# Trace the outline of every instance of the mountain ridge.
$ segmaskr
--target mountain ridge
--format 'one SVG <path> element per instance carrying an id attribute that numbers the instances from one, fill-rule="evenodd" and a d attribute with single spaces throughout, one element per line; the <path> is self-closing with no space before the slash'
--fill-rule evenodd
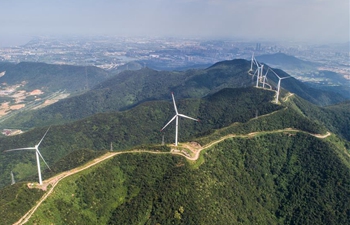
<path id="1" fill-rule="evenodd" d="M 347 223 L 345 201 L 350 195 L 350 185 L 347 179 L 350 166 L 350 159 L 348 155 L 344 156 L 344 140 L 338 140 L 332 135 L 323 140 L 308 133 L 326 133 L 327 129 L 316 121 L 309 119 L 302 110 L 305 106 L 293 102 L 300 97 L 294 96 L 281 100 L 281 105 L 272 104 L 275 94 L 271 91 L 251 87 L 247 88 L 224 89 L 200 99 L 180 99 L 176 101 L 179 111 L 187 115 L 197 115 L 204 122 L 180 121 L 181 136 L 180 141 L 194 141 L 204 146 L 210 146 L 193 165 L 182 157 L 168 155 L 169 149 L 156 149 L 158 156 L 128 152 L 71 177 L 61 183 L 55 191 L 57 198 L 50 200 L 31 218 L 30 223 L 62 222 L 69 223 L 108 224 L 143 223 L 208 224 L 226 224 L 234 221 L 242 223 L 261 223 L 268 222 L 272 224 L 307 223 L 311 221 L 326 222 L 330 224 Z M 174 114 L 173 105 L 169 96 L 167 101 L 145 102 L 127 111 L 110 113 L 101 113 L 77 122 L 52 127 L 50 131 L 55 134 L 44 140 L 43 144 L 55 146 L 55 154 L 58 154 L 59 148 L 86 148 L 105 151 L 109 150 L 110 137 L 119 133 L 118 142 L 113 142 L 113 151 L 120 152 L 127 148 L 124 143 L 129 142 L 131 151 L 136 144 L 135 140 L 139 140 L 142 145 L 135 149 L 155 149 L 151 144 L 160 144 L 159 128 Z M 47 128 L 40 128 L 14 138 L 1 140 L 0 146 L 18 144 L 41 138 L 41 132 Z M 166 143 L 173 143 L 173 125 L 165 136 Z M 148 139 L 142 139 L 143 135 L 151 136 L 154 129 L 157 134 L 153 142 Z M 183 148 L 189 145 L 180 143 L 180 150 L 186 151 L 189 156 L 193 153 Z M 11 209 L 6 208 L 3 215 L 13 215 Z M 40 194 L 36 193 L 29 202 L 35 202 Z M 118 121 L 125 121 L 128 126 L 125 130 Z M 61 138 L 68 144 L 58 147 Z M 332 201 L 322 196 L 330 196 L 340 201 Z M 41 151 L 45 157 L 47 152 L 44 145 Z M 48 162 L 52 162 L 58 155 L 52 155 Z M 7 155 L 5 162 L 16 157 Z M 300 100 L 307 106 L 312 105 L 304 100 Z M 21 156 L 17 162 L 23 162 L 25 158 Z M 71 170 L 74 168 L 61 168 L 61 171 Z M 146 123 L 147 131 L 142 124 L 145 119 Z M 223 137 L 217 144 L 209 145 Z M 53 176 L 46 172 L 43 177 Z M 327 215 L 327 220 L 319 214 Z M 206 129 L 199 129 L 202 125 Z"/>
<path id="2" fill-rule="evenodd" d="M 100 157 L 95 159 L 87 164 L 78 168 L 68 171 L 63 172 L 63 173 L 50 178 L 43 183 L 42 187 L 37 187 L 47 192 L 47 187 L 51 186 L 49 191 L 41 198 L 39 202 L 22 217 L 17 223 L 21 224 L 27 222 L 44 200 L 49 197 L 55 187 L 60 181 L 69 176 L 73 175 L 111 158 L 121 154 L 145 153 L 152 154 L 171 154 L 180 155 L 185 158 L 189 160 L 194 161 L 198 160 L 201 151 L 209 148 L 215 144 L 218 144 L 223 141 L 230 138 L 235 138 L 238 136 L 231 135 L 232 136 L 227 136 L 217 141 L 210 143 L 205 146 L 198 148 L 196 148 L 194 156 L 189 156 L 188 151 L 183 150 L 179 151 L 173 150 L 170 152 L 163 152 L 144 150 L 134 150 L 118 152 L 108 153 Z M 303 132 L 299 130 L 295 130 L 287 128 L 283 130 L 271 131 L 272 133 L 289 132 L 287 133 L 299 132 Z M 253 132 L 255 133 L 250 133 L 246 135 L 241 135 L 237 137 L 241 138 L 248 137 L 253 137 L 259 135 L 260 132 Z M 329 137 L 330 133 L 325 134 L 327 135 L 321 135 L 309 134 L 319 138 L 324 138 Z M 189 149 L 186 143 L 180 146 L 186 146 L 185 149 L 194 152 L 190 147 Z M 269 134 L 270 132 L 264 132 L 264 134 Z"/>
<path id="3" fill-rule="evenodd" d="M 256 83 L 247 72 L 250 66 L 250 62 L 243 60 L 232 60 L 228 61 L 219 62 L 204 70 L 195 69 L 184 71 L 157 71 L 147 68 L 136 71 L 125 71 L 97 85 L 90 91 L 78 96 L 65 99 L 39 110 L 31 112 L 24 113 L 0 124 L 5 128 L 13 127 L 28 129 L 32 127 L 44 126 L 49 124 L 66 122 L 78 120 L 92 115 L 96 113 L 126 110 L 136 106 L 141 103 L 148 101 L 167 99 L 170 92 L 176 93 L 177 98 L 196 98 L 205 96 L 216 92 L 224 88 L 230 88 L 251 87 Z M 326 105 L 345 100 L 340 94 L 322 91 L 312 88 L 293 78 L 283 80 L 281 86 L 286 89 L 299 95 L 307 100 L 320 105 Z M 279 81 L 273 76 L 268 78 L 273 86 Z M 289 76 L 288 74 L 276 68 L 276 72 L 283 76 Z M 56 114 L 56 118 L 51 117 Z"/>
<path id="4" fill-rule="evenodd" d="M 34 217 L 29 221 L 35 222 L 39 222 L 43 219 L 43 215 L 42 213 L 38 213 L 42 215 L 39 218 L 37 213 Z M 306 221 L 303 219 L 301 219 L 294 216 L 294 217 L 289 217 L 283 218 L 291 221 Z M 245 137 L 247 141 L 255 136 L 259 136 L 259 133 L 255 133 L 252 135 L 249 134 Z M 293 134 L 293 132 L 297 132 L 299 131 L 287 130 L 289 129 L 282 131 L 278 131 L 287 134 Z M 315 216 L 309 217 L 304 215 L 304 216 L 300 218 L 311 218 L 316 219 L 316 218 L 320 221 L 325 221 L 319 217 Z M 278 211 L 277 214 L 280 219 L 284 217 L 284 216 L 281 217 L 282 214 L 283 216 L 284 211 L 282 206 L 282 210 Z M 118 154 L 122 154 L 125 152 L 119 152 L 115 153 L 108 153 L 108 156 L 106 157 L 112 157 Z M 214 144 L 219 145 L 220 145 L 220 143 L 228 142 L 226 141 L 232 139 L 232 137 L 229 138 L 225 138 L 225 140 L 219 140 L 221 141 Z M 276 218 L 270 218 L 271 221 L 274 221 L 273 224 L 281 220 L 277 220 L 276 222 Z M 129 151 L 124 153 L 132 154 L 135 158 L 136 155 L 133 155 L 136 153 L 132 152 Z M 185 221 L 188 221 L 185 223 L 189 223 L 189 220 L 190 221 L 188 217 L 184 217 Z M 147 151 L 143 152 L 144 151 L 137 151 L 138 154 L 143 153 L 147 153 Z M 166 153 L 158 152 L 154 152 L 152 153 L 159 154 L 168 154 Z M 49 215 L 48 217 L 51 222 L 54 218 Z M 117 217 L 120 219 L 125 222 L 125 219 L 127 218 Z M 333 217 L 329 218 L 330 220 L 331 221 L 335 219 L 334 215 Z M 52 193 L 53 187 L 52 188 L 48 193 Z M 207 148 L 213 148 L 209 144 Z M 249 218 L 251 219 L 248 220 L 251 221 L 253 219 L 253 221 L 257 219 Z M 24 221 L 27 221 L 28 217 L 27 218 L 26 216 Z M 203 165 L 203 161 L 199 163 Z M 91 170 L 93 171 L 97 169 L 98 168 Z M 83 218 L 87 219 L 84 215 Z M 264 135 L 268 135 L 266 132 Z M 236 137 L 238 139 L 242 137 Z M 323 213 L 325 209 L 323 207 Z M 85 220 L 86 223 L 89 220 Z M 186 155 L 182 155 L 185 157 L 186 157 Z M 173 153 L 176 154 L 180 154 L 178 153 Z M 345 221 L 347 220 L 343 220 L 343 222 Z M 341 218 L 345 219 L 344 217 Z M 87 175 L 82 175 L 85 176 Z M 55 185 L 56 186 L 57 182 Z M 184 213 L 183 211 L 182 214 Z M 190 223 L 191 224 L 192 224 L 192 222 Z"/>

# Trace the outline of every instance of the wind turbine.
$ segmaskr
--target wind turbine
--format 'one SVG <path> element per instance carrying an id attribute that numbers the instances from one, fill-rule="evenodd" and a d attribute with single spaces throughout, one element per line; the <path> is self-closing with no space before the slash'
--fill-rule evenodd
<path id="1" fill-rule="evenodd" d="M 174 119 L 176 120 L 175 137 L 175 146 L 179 145 L 178 144 L 178 118 L 181 117 L 193 120 L 198 122 L 200 120 L 181 114 L 179 114 L 176 106 L 174 95 L 175 94 L 171 93 L 172 94 L 172 98 L 174 106 L 175 112 L 176 113 L 174 117 L 159 131 L 163 131 Z"/>
<path id="2" fill-rule="evenodd" d="M 42 185 L 41 169 L 40 166 L 40 160 L 39 156 L 40 156 L 48 168 L 51 170 L 50 168 L 44 159 L 40 152 L 38 148 L 41 143 L 46 135 L 50 128 L 50 126 L 47 131 L 45 133 L 41 140 L 40 140 L 38 144 L 33 147 L 19 148 L 7 150 L 3 151 L 6 152 L 16 151 L 23 150 L 35 150 L 37 163 L 38 174 L 39 180 L 39 184 Z"/>
<path id="3" fill-rule="evenodd" d="M 279 94 L 280 90 L 281 80 L 289 78 L 291 78 L 291 76 L 286 77 L 282 77 L 282 78 L 275 73 L 272 69 L 270 69 L 277 77 L 279 79 L 277 87 L 277 90 L 275 103 L 277 104 L 278 102 Z"/>

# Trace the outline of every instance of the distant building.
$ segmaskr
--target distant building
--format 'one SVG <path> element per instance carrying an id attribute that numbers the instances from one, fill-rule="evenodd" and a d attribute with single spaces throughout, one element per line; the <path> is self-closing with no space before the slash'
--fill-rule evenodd
<path id="1" fill-rule="evenodd" d="M 261 51 L 261 43 L 256 43 L 256 46 L 255 51 Z"/>

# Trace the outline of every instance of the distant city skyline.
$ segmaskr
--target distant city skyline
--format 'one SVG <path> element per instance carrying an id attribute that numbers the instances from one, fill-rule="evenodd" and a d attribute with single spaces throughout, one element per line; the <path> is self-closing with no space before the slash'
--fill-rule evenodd
<path id="1" fill-rule="evenodd" d="M 344 43 L 349 41 L 349 0 L 343 0 L 211 0 L 98 0 L 54 0 L 50 1 L 42 0 L 12 0 L 0 2 L 1 13 L 0 22 L 1 26 L 0 47 L 10 46 L 23 44 L 35 36 L 49 35 L 54 36 L 114 35 L 119 36 L 159 36 L 215 39 L 230 38 L 246 39 L 252 41 L 264 40 L 277 41 L 299 41 L 321 43 L 333 42 Z"/>

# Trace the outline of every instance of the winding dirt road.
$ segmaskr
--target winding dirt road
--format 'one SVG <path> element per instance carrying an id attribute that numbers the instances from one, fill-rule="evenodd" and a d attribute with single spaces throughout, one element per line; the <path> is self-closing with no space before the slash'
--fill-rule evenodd
<path id="1" fill-rule="evenodd" d="M 68 171 L 66 171 L 44 181 L 42 186 L 37 185 L 35 188 L 39 188 L 45 191 L 49 189 L 36 204 L 36 205 L 29 210 L 22 218 L 13 225 L 21 225 L 26 223 L 31 217 L 40 205 L 50 196 L 57 185 L 60 181 L 69 176 L 73 175 L 89 168 L 104 161 L 117 155 L 123 154 L 138 153 L 163 154 L 168 154 L 179 155 L 184 157 L 189 160 L 194 161 L 198 159 L 202 150 L 209 148 L 218 143 L 226 139 L 238 137 L 245 138 L 249 137 L 253 137 L 260 134 L 278 133 L 285 132 L 302 132 L 314 136 L 318 138 L 325 138 L 331 135 L 330 131 L 324 135 L 307 133 L 307 132 L 290 128 L 289 128 L 279 130 L 255 132 L 244 135 L 237 135 L 233 134 L 227 135 L 223 137 L 204 146 L 200 146 L 200 145 L 194 142 L 180 144 L 180 147 L 187 149 L 193 153 L 191 154 L 187 154 L 183 151 L 172 149 L 171 152 L 163 152 L 144 150 L 136 150 L 116 152 L 110 152 L 100 157 L 95 159 L 88 163 L 84 165 Z"/>

